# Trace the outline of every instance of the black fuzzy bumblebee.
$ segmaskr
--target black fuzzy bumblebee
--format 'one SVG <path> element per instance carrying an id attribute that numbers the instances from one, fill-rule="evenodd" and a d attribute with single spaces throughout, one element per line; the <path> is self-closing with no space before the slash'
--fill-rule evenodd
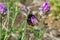
<path id="1" fill-rule="evenodd" d="M 30 12 L 29 16 L 28 14 L 27 22 L 29 25 L 34 26 L 34 24 L 38 21 L 36 17 L 34 17 L 36 16 L 31 13 L 33 12 Z"/>

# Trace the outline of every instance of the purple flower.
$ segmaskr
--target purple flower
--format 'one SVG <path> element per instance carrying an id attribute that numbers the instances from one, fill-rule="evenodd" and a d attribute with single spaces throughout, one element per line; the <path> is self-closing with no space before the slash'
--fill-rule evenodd
<path id="1" fill-rule="evenodd" d="M 37 21 L 37 20 L 33 15 L 31 18 L 31 21 L 34 25 Z"/>
<path id="2" fill-rule="evenodd" d="M 28 8 L 25 6 L 24 6 L 20 8 L 23 12 L 24 11 Z"/>
<path id="3" fill-rule="evenodd" d="M 42 9 L 40 10 L 46 11 L 50 11 L 50 6 L 48 2 L 47 2 L 43 3 L 44 4 L 40 7 L 42 8 L 39 8 L 39 10 Z"/>
<path id="4" fill-rule="evenodd" d="M 7 10 L 6 6 L 4 5 L 6 4 L 0 4 L 0 12 L 6 12 Z"/>

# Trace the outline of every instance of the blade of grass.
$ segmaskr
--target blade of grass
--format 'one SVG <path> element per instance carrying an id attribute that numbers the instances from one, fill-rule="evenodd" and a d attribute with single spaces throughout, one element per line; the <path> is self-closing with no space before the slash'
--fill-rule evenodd
<path id="1" fill-rule="evenodd" d="M 26 19 L 21 25 L 20 27 L 23 31 L 22 35 L 21 40 L 24 40 L 25 35 L 26 31 L 26 23 L 27 25 Z"/>

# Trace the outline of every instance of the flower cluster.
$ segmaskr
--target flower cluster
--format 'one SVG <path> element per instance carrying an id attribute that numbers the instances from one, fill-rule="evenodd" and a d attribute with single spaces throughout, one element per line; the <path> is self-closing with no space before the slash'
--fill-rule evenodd
<path id="1" fill-rule="evenodd" d="M 28 17 L 27 21 L 29 25 L 33 25 L 37 22 L 38 22 L 37 18 L 31 13 L 33 12 L 30 12 L 28 16 Z M 50 11 L 50 6 L 48 2 L 44 2 L 46 3 L 42 3 L 44 4 L 40 6 L 42 7 L 39 8 L 40 12 L 41 10 L 43 15 L 44 12 L 46 12 Z M 26 6 L 24 6 L 20 8 L 23 12 L 24 11 L 28 9 L 28 7 Z M 32 11 L 31 9 L 30 9 L 29 7 L 30 11 Z"/>
<path id="2" fill-rule="evenodd" d="M 50 11 L 50 6 L 48 2 L 44 2 L 46 3 L 43 3 L 43 5 L 40 5 L 42 6 L 38 9 L 44 11 L 47 11 L 45 12 Z"/>
<path id="3" fill-rule="evenodd" d="M 34 16 L 31 17 L 31 21 L 34 25 L 37 21 L 37 18 Z"/>
<path id="4" fill-rule="evenodd" d="M 0 13 L 6 12 L 7 10 L 6 6 L 4 5 L 6 4 L 0 4 Z"/>
<path id="5" fill-rule="evenodd" d="M 28 8 L 25 6 L 24 6 L 20 8 L 23 12 L 24 11 Z"/>

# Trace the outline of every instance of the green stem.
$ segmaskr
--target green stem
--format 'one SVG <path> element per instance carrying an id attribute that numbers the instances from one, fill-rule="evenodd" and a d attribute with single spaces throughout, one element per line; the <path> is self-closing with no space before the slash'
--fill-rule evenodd
<path id="1" fill-rule="evenodd" d="M 12 28 L 15 21 L 17 14 L 18 13 L 15 13 L 14 18 L 12 21 L 12 24 L 11 26 Z"/>
<path id="2" fill-rule="evenodd" d="M 15 21 L 16 17 L 18 13 L 16 12 L 17 13 L 13 12 L 15 13 L 13 20 L 12 18 L 12 26 L 10 27 L 12 27 Z M 15 11 L 17 11 L 17 7 L 16 6 Z"/>
<path id="3" fill-rule="evenodd" d="M 8 8 L 7 17 L 7 25 L 6 30 L 7 28 L 8 30 L 9 20 L 9 10 Z M 8 35 L 7 36 L 8 32 L 7 34 L 8 31 L 7 29 L 5 34 L 4 40 L 8 40 L 6 38 Z M 9 6 L 9 5 L 8 4 L 8 6 Z"/>

